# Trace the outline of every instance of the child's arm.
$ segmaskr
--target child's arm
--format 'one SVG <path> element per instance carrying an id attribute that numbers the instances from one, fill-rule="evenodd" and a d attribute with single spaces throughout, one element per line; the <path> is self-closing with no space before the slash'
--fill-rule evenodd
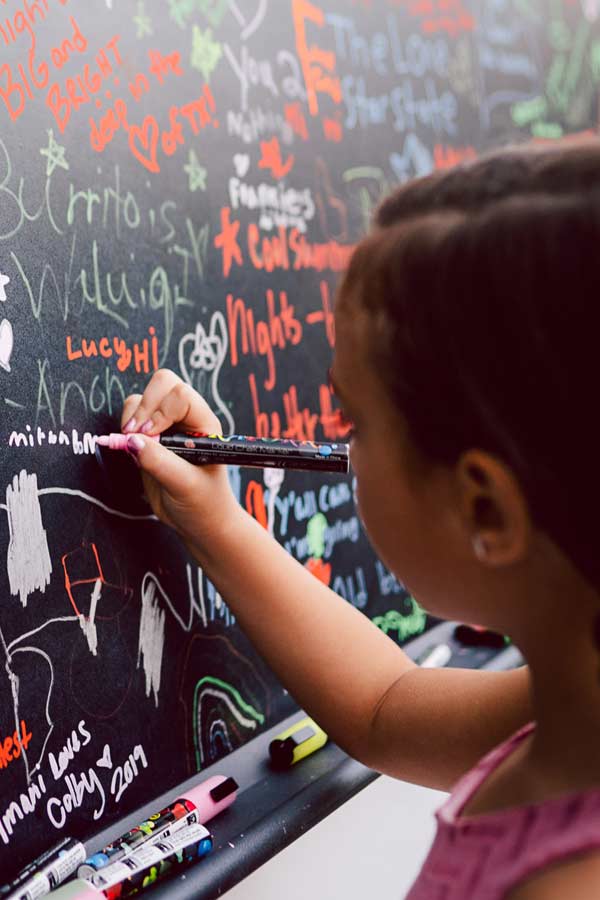
<path id="1" fill-rule="evenodd" d="M 483 753 L 529 718 L 528 681 L 525 669 L 502 674 L 456 670 L 422 670 L 362 614 L 311 575 L 236 503 L 227 483 L 225 467 L 193 467 L 159 445 L 136 435 L 138 461 L 145 474 L 146 491 L 158 516 L 176 528 L 201 567 L 223 595 L 242 628 L 297 701 L 350 755 L 383 772 L 438 788 L 446 788 Z M 177 422 L 184 429 L 206 432 L 220 431 L 219 423 L 199 396 L 168 371 L 155 374 L 143 397 L 128 398 L 124 412 L 124 422 L 133 415 L 138 426 L 151 418 L 154 434 Z"/>
<path id="2" fill-rule="evenodd" d="M 504 673 L 454 669 L 419 669 L 397 645 L 355 608 L 320 582 L 286 552 L 256 521 L 240 509 L 225 535 L 209 547 L 188 540 L 189 549 L 230 605 L 239 624 L 298 703 L 351 755 L 375 769 L 409 781 L 446 790 L 487 751 L 530 718 L 527 669 Z"/>

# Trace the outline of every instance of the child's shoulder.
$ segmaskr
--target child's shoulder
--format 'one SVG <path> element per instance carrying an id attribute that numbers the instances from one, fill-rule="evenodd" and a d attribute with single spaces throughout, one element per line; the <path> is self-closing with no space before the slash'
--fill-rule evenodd
<path id="1" fill-rule="evenodd" d="M 523 882 L 506 895 L 505 900 L 574 900 L 592 900 L 600 895 L 600 850 L 596 849 L 571 859 L 553 864 Z"/>

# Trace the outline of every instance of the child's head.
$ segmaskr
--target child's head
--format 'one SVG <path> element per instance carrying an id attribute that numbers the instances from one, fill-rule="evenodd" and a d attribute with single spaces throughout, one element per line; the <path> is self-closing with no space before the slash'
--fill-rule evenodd
<path id="1" fill-rule="evenodd" d="M 372 233 L 356 248 L 336 303 L 338 337 L 334 375 L 349 416 L 364 420 L 373 438 L 365 454 L 358 421 L 354 452 L 363 515 L 378 549 L 410 588 L 412 564 L 426 516 L 435 512 L 442 490 L 445 509 L 454 506 L 458 519 L 445 521 L 446 530 L 467 525 L 479 556 L 490 552 L 496 567 L 520 565 L 533 532 L 546 538 L 598 588 L 600 584 L 600 536 L 596 535 L 600 497 L 600 429 L 596 421 L 600 380 L 600 142 L 588 141 L 510 148 L 446 172 L 438 172 L 399 188 L 380 206 Z M 404 493 L 406 528 L 398 537 L 391 528 L 401 511 L 390 509 L 392 481 L 401 473 L 408 493 L 419 482 L 436 495 L 430 508 L 419 493 L 419 513 Z M 400 456 L 384 474 L 374 448 L 378 440 L 388 454 Z M 416 562 L 415 577 L 435 594 L 436 586 L 419 577 L 427 560 Z M 407 549 L 395 549 L 393 542 L 407 539 Z M 462 543 L 452 546 L 455 557 Z"/>

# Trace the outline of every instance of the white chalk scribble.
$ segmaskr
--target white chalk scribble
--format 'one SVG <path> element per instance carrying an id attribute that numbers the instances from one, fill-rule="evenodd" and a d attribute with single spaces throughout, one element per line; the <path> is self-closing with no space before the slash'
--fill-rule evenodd
<path id="1" fill-rule="evenodd" d="M 44 593 L 52 572 L 52 563 L 50 557 L 46 533 L 43 526 L 38 491 L 37 478 L 36 474 L 29 474 L 23 469 L 6 489 L 6 500 L 10 538 L 7 557 L 7 566 L 11 595 L 19 595 L 24 608 L 27 604 L 28 596 L 36 589 Z"/>
<path id="2" fill-rule="evenodd" d="M 154 694 L 155 704 L 158 707 L 158 696 L 160 688 L 163 653 L 165 637 L 165 611 L 160 609 L 157 594 L 157 584 L 152 580 L 148 580 L 142 592 L 142 608 L 140 620 L 138 652 L 138 668 L 143 664 L 145 676 L 146 696 L 150 696 L 151 690 Z"/>
<path id="3" fill-rule="evenodd" d="M 275 509 L 276 499 L 279 493 L 285 477 L 285 473 L 283 469 L 273 468 L 266 468 L 263 472 L 263 480 L 267 490 L 267 530 L 273 537 L 274 531 Z"/>
<path id="4" fill-rule="evenodd" d="M 10 373 L 11 369 L 10 365 L 10 361 L 13 349 L 14 341 L 13 329 L 9 320 L 4 318 L 0 323 L 0 368 Z"/>
<path id="5" fill-rule="evenodd" d="M 98 640 L 95 619 L 97 605 L 102 589 L 102 582 L 99 577 L 95 582 L 93 591 L 91 597 L 90 612 L 88 617 L 82 614 L 78 616 L 80 625 L 88 644 L 90 652 L 95 656 L 97 655 Z"/>

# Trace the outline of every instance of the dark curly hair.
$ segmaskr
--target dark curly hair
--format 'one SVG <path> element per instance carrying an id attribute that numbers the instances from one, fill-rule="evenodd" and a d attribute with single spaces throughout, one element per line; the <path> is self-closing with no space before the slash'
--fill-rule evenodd
<path id="1" fill-rule="evenodd" d="M 593 139 L 506 148 L 448 171 L 438 172 L 400 187 L 380 205 L 372 231 L 356 248 L 339 292 L 337 310 L 343 315 L 357 303 L 369 313 L 368 356 L 405 420 L 415 445 L 429 460 L 452 465 L 470 447 L 486 451 L 505 461 L 517 477 L 536 525 L 547 533 L 588 579 L 600 586 L 600 414 L 600 141 Z"/>

